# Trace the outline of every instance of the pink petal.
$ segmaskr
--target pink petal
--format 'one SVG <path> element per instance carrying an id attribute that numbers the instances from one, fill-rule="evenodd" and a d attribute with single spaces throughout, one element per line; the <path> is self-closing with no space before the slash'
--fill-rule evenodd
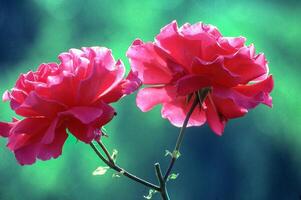
<path id="1" fill-rule="evenodd" d="M 244 46 L 246 39 L 247 38 L 241 37 L 221 37 L 218 39 L 218 43 L 229 53 L 234 53 L 240 48 L 244 47 Z"/>
<path id="2" fill-rule="evenodd" d="M 90 107 L 86 107 L 82 106 L 84 107 L 74 107 L 66 111 L 59 113 L 59 116 L 62 117 L 70 117 L 78 119 L 81 123 L 86 124 L 88 124 L 94 121 L 100 117 L 103 113 L 104 112 L 100 109 L 102 108 Z"/>
<path id="3" fill-rule="evenodd" d="M 59 119 L 60 121 L 59 117 L 56 117 L 51 123 L 45 132 L 41 141 L 41 143 L 45 144 L 49 144 L 52 143 L 55 137 L 55 133 L 58 125 Z"/>
<path id="4" fill-rule="evenodd" d="M 240 76 L 228 70 L 224 65 L 224 61 L 223 57 L 218 57 L 217 59 L 211 62 L 206 62 L 197 58 L 195 58 L 193 63 L 192 66 L 192 72 L 200 76 L 206 77 L 210 82 L 213 85 L 221 85 L 227 87 L 232 87 L 237 85 L 240 81 Z"/>
<path id="5" fill-rule="evenodd" d="M 266 79 L 261 81 L 253 84 L 247 85 L 239 85 L 233 89 L 243 95 L 252 99 L 252 101 L 257 102 L 256 106 L 259 103 L 263 103 L 271 107 L 272 107 L 272 99 L 270 95 L 269 94 L 272 90 L 274 86 L 274 83 L 272 75 L 271 75 Z"/>
<path id="6" fill-rule="evenodd" d="M 205 25 L 201 23 L 197 23 L 193 25 L 187 24 L 183 25 L 179 30 L 176 21 L 174 21 L 163 28 L 162 28 L 160 33 L 156 37 L 156 44 L 165 51 L 170 54 L 170 56 L 190 72 L 191 63 L 195 57 L 208 61 L 212 61 L 216 59 L 222 49 L 217 43 L 216 38 L 219 34 L 216 28 L 213 28 L 213 26 Z"/>
<path id="7" fill-rule="evenodd" d="M 235 103 L 232 99 L 227 99 L 219 98 L 216 96 L 211 95 L 214 101 L 216 107 L 222 115 L 223 116 L 227 119 L 229 119 L 241 117 L 245 115 L 248 111 L 246 108 L 241 107 Z"/>
<path id="8" fill-rule="evenodd" d="M 66 131 L 65 127 L 59 127 L 61 128 L 56 128 L 55 132 L 55 136 L 51 143 L 47 144 L 40 144 L 39 152 L 37 156 L 39 159 L 44 160 L 48 160 L 52 158 L 56 158 L 62 154 L 62 149 L 65 142 L 68 136 L 66 132 Z"/>
<path id="9" fill-rule="evenodd" d="M 119 84 L 122 79 L 124 75 L 125 70 L 124 66 L 121 61 L 117 62 L 114 70 L 110 71 L 102 65 L 104 64 L 97 60 L 95 60 L 95 62 L 93 70 L 90 75 L 85 80 L 81 81 L 78 92 L 78 97 L 77 97 L 79 105 L 80 104 L 88 104 L 92 103 L 102 96 L 103 95 L 104 95 L 113 89 Z"/>
<path id="10" fill-rule="evenodd" d="M 15 156 L 20 165 L 30 165 L 34 163 L 35 163 L 37 155 L 38 155 L 39 147 L 39 145 L 37 144 L 32 144 L 34 145 L 29 145 L 19 149 L 15 151 L 14 150 Z"/>
<path id="11" fill-rule="evenodd" d="M 49 126 L 50 122 L 48 119 L 44 118 L 26 118 L 24 119 L 14 123 L 14 126 L 11 128 L 10 133 L 8 140 L 8 144 L 7 145 L 10 150 L 16 150 L 23 147 L 31 144 L 36 143 L 43 137 L 43 135 Z"/>
<path id="12" fill-rule="evenodd" d="M 79 113 L 75 112 L 71 112 L 71 114 L 67 114 L 67 116 L 65 112 L 63 115 L 68 118 L 66 118 L 67 122 L 66 126 L 75 137 L 80 140 L 86 143 L 89 143 L 98 136 L 98 129 L 99 129 L 113 118 L 115 112 L 113 108 L 110 106 L 106 104 L 100 102 L 99 105 L 94 105 L 98 107 L 93 108 L 93 107 L 84 110 L 82 109 L 78 109 Z M 83 114 L 82 115 L 83 112 L 87 112 Z M 94 111 L 92 110 L 95 109 Z"/>
<path id="13" fill-rule="evenodd" d="M 217 135 L 221 136 L 224 130 L 225 125 L 226 123 L 226 119 L 222 118 L 219 113 L 219 112 L 216 107 L 215 104 L 209 94 L 205 101 L 206 107 L 207 105 L 206 113 L 207 121 L 210 127 Z"/>
<path id="14" fill-rule="evenodd" d="M 171 86 L 167 86 L 163 87 L 158 87 L 148 88 L 144 88 L 139 91 L 137 95 L 136 102 L 137 106 L 144 112 L 146 112 L 152 109 L 155 105 L 172 101 L 175 97 L 176 95 L 175 91 L 175 87 Z"/>
<path id="15" fill-rule="evenodd" d="M 66 106 L 59 102 L 54 100 L 48 99 L 44 97 L 39 96 L 35 91 L 32 91 L 21 105 L 15 110 L 16 114 L 20 115 L 24 117 L 41 116 L 49 117 L 50 118 L 55 117 L 57 113 L 67 108 L 66 107 Z"/>
<path id="16" fill-rule="evenodd" d="M 122 97 L 130 94 L 137 90 L 141 85 L 141 80 L 136 76 L 134 72 L 130 71 L 130 72 L 127 77 L 127 78 L 121 81 L 118 86 L 117 86 L 113 89 L 107 93 L 105 95 L 101 96 L 100 100 L 106 103 L 112 103 L 117 101 Z"/>
<path id="17" fill-rule="evenodd" d="M 78 82 L 77 82 L 72 75 L 66 76 L 60 75 L 61 81 L 60 79 L 59 84 L 55 84 L 40 86 L 35 89 L 35 90 L 39 96 L 59 102 L 62 104 L 67 105 L 74 105 L 76 100 L 75 97 L 77 93 L 78 89 Z"/>
<path id="18" fill-rule="evenodd" d="M 252 57 L 252 49 L 249 47 L 244 47 L 239 50 L 237 54 L 228 58 L 225 58 L 224 63 L 224 64 L 228 70 L 235 74 L 239 75 L 240 79 L 241 79 L 240 84 L 246 84 L 251 81 L 266 74 L 267 73 L 267 69 L 266 65 L 262 65 L 262 63 Z"/>
<path id="19" fill-rule="evenodd" d="M 155 48 L 154 44 L 150 43 L 144 43 L 140 40 L 135 40 L 128 50 L 127 52 L 127 56 L 130 62 L 132 71 L 137 73 L 139 79 L 145 84 L 160 84 L 169 83 L 172 78 L 172 71 L 168 68 L 166 58 L 159 53 L 160 49 Z"/>
<path id="20" fill-rule="evenodd" d="M 181 127 L 183 124 L 187 114 L 191 106 L 193 99 L 192 101 L 191 99 L 189 103 L 186 102 L 186 97 L 177 97 L 175 100 L 167 103 L 163 103 L 163 106 L 161 112 L 163 118 L 167 118 L 174 126 Z M 203 109 L 204 108 L 197 107 L 194 111 L 190 118 L 187 127 L 194 126 L 199 126 L 205 123 L 206 119 L 205 113 Z"/>
<path id="21" fill-rule="evenodd" d="M 92 125 L 86 125 L 81 123 L 78 119 L 74 118 L 73 119 L 69 119 L 69 123 L 67 125 L 68 130 L 79 140 L 84 142 L 88 144 L 89 143 L 98 136 L 96 129 L 97 128 Z"/>
<path id="22" fill-rule="evenodd" d="M 5 137 L 9 137 L 10 131 L 12 129 L 15 124 L 14 122 L 0 122 L 0 136 Z"/>
<path id="23" fill-rule="evenodd" d="M 176 85 L 177 89 L 177 94 L 182 95 L 180 96 L 185 96 L 197 91 L 205 87 L 206 87 L 210 86 L 211 82 L 211 81 L 208 80 L 206 76 L 196 75 L 187 75 L 177 81 Z"/>

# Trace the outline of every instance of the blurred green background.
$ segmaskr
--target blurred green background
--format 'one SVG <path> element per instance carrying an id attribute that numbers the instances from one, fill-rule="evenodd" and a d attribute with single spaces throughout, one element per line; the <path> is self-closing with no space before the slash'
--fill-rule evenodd
<path id="1" fill-rule="evenodd" d="M 246 117 L 230 121 L 222 137 L 217 136 L 206 126 L 188 129 L 182 149 L 182 155 L 176 164 L 175 171 L 180 173 L 178 179 L 168 184 L 171 200 L 195 199 L 210 200 L 288 200 L 299 199 L 301 194 L 301 95 L 300 91 L 301 55 L 300 51 L 301 41 L 301 1 L 265 1 L 187 0 L 159 0 L 145 1 L 123 0 L 118 1 L 108 0 L 32 0 L 26 1 L 0 0 L 0 90 L 1 94 L 7 89 L 11 88 L 20 73 L 35 69 L 40 63 L 56 61 L 58 54 L 71 48 L 79 48 L 83 46 L 105 46 L 111 48 L 116 59 L 121 58 L 129 70 L 129 65 L 125 53 L 132 41 L 137 37 L 150 42 L 163 26 L 175 19 L 181 25 L 186 22 L 194 23 L 200 21 L 216 25 L 224 36 L 246 36 L 248 44 L 254 43 L 258 52 L 264 52 L 268 59 L 271 72 L 275 79 L 275 88 L 272 94 L 274 103 L 273 110 L 261 105 L 251 112 Z M 0 200 L 52 200 L 56 199 L 69 200 L 80 200 L 84 199 L 97 200 L 125 199 L 130 200 L 142 199 L 148 193 L 147 189 L 125 178 L 112 178 L 112 171 L 103 176 L 92 176 L 93 170 L 102 165 L 88 145 L 78 142 L 70 136 L 63 150 L 63 155 L 57 159 L 44 162 L 38 161 L 35 165 L 22 167 L 18 165 L 12 153 L 7 150 L 5 139 L 0 138 Z M 164 168 L 169 160 L 163 155 L 166 149 L 172 150 L 179 130 L 160 118 L 160 107 L 143 114 L 135 105 L 135 94 L 125 98 L 115 106 L 118 113 L 117 117 L 107 127 L 109 138 L 104 140 L 111 150 L 115 148 L 119 150 L 118 164 L 131 171 L 156 183 L 153 165 L 157 160 Z M 9 121 L 14 114 L 10 109 L 8 103 L 0 103 L 0 121 Z M 153 199 L 160 199 L 157 194 Z"/>

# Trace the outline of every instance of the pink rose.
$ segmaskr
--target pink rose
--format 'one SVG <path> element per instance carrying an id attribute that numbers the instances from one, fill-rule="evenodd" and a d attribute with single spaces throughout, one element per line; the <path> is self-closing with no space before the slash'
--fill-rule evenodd
<path id="1" fill-rule="evenodd" d="M 62 152 L 63 145 L 68 136 L 66 129 L 78 139 L 89 144 L 92 140 L 97 139 L 101 136 L 101 127 L 106 124 L 113 118 L 115 111 L 109 104 L 118 101 L 121 97 L 134 91 L 141 84 L 131 71 L 127 79 L 124 79 L 125 69 L 123 63 L 119 60 L 116 62 L 113 57 L 110 50 L 104 47 L 90 47 L 92 48 L 72 49 L 67 53 L 61 53 L 59 56 L 61 63 L 55 63 L 41 64 L 37 71 L 21 75 L 17 81 L 14 88 L 10 92 L 6 91 L 3 96 L 3 101 L 10 101 L 11 108 L 25 119 L 19 120 L 15 119 L 10 123 L 0 122 L 0 134 L 5 137 L 8 137 L 8 148 L 13 151 L 18 161 L 21 165 L 34 163 L 36 159 L 47 160 L 51 158 L 57 158 Z"/>
<path id="2" fill-rule="evenodd" d="M 205 88 L 211 89 L 200 108 L 195 109 L 189 121 L 188 126 L 199 126 L 203 124 L 207 121 L 212 130 L 217 134 L 221 135 L 228 120 L 234 118 L 241 117 L 246 114 L 249 110 L 262 103 L 272 107 L 272 99 L 269 95 L 273 88 L 273 80 L 271 75 L 268 75 L 269 70 L 265 56 L 262 54 L 256 54 L 253 45 L 245 46 L 245 38 L 241 37 L 223 37 L 215 26 L 198 23 L 192 25 L 186 24 L 178 28 L 176 20 L 161 29 L 154 42 L 143 43 L 139 38 L 133 42 L 127 53 L 131 65 L 132 71 L 137 73 L 139 78 L 146 87 L 139 91 L 136 99 L 138 107 L 145 112 L 151 110 L 156 104 L 162 104 L 162 117 L 168 119 L 174 126 L 182 126 L 185 117 L 190 107 L 191 101 L 191 97 L 196 98 L 195 92 L 199 91 Z"/>

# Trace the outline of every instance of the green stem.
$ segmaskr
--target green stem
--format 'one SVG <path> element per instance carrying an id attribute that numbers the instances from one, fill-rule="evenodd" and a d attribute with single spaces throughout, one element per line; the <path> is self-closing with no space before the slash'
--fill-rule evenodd
<path id="1" fill-rule="evenodd" d="M 136 182 L 140 183 L 145 186 L 153 189 L 159 192 L 161 191 L 161 189 L 160 187 L 149 182 L 130 173 L 124 169 L 120 167 L 115 163 L 108 160 L 103 157 L 103 156 L 94 144 L 91 141 L 90 145 L 99 158 L 107 165 L 112 169 L 120 173 Z M 100 142 L 102 144 L 101 147 L 104 152 L 108 152 L 105 146 Z"/>
<path id="2" fill-rule="evenodd" d="M 103 143 L 99 141 L 97 141 L 97 143 L 101 148 L 104 152 L 107 157 L 109 162 L 111 163 L 115 163 L 111 156 L 109 152 Z"/>
<path id="3" fill-rule="evenodd" d="M 170 163 L 164 176 L 164 180 L 166 181 L 171 172 L 176 160 L 178 157 L 179 151 L 184 138 L 184 134 L 187 127 L 188 122 L 194 110 L 199 104 L 201 107 L 203 102 L 210 90 L 210 88 L 205 88 L 198 92 L 196 92 L 194 101 L 191 106 L 184 120 L 183 125 L 180 130 L 175 146 L 175 147 L 172 153 L 172 157 L 170 161 Z"/>
<path id="4" fill-rule="evenodd" d="M 161 190 L 160 191 L 161 196 L 163 200 L 170 200 L 166 187 L 166 181 L 165 181 L 163 176 L 162 173 L 160 166 L 160 164 L 159 163 L 155 163 L 155 169 L 156 173 L 160 186 Z"/>

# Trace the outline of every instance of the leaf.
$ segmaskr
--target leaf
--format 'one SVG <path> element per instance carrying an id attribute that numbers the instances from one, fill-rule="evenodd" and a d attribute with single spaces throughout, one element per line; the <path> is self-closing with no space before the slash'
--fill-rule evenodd
<path id="1" fill-rule="evenodd" d="M 99 167 L 95 170 L 94 170 L 92 174 L 95 175 L 104 175 L 110 167 L 106 166 L 104 167 Z"/>
<path id="2" fill-rule="evenodd" d="M 165 156 L 171 156 L 172 158 L 172 154 L 169 150 L 165 150 Z"/>
<path id="3" fill-rule="evenodd" d="M 179 175 L 179 173 L 173 173 L 169 175 L 167 179 L 167 181 L 171 180 L 175 180 Z"/>
<path id="4" fill-rule="evenodd" d="M 177 159 L 181 156 L 180 152 L 175 150 L 171 153 L 169 150 L 165 150 L 165 156 L 171 156 L 172 158 L 176 158 Z"/>
<path id="5" fill-rule="evenodd" d="M 173 150 L 172 157 L 178 159 L 181 155 L 181 153 L 180 152 L 175 150 L 174 152 Z"/>
<path id="6" fill-rule="evenodd" d="M 113 173 L 112 176 L 112 178 L 120 178 L 121 177 L 119 173 Z"/>
<path id="7" fill-rule="evenodd" d="M 114 162 L 116 162 L 117 158 L 118 150 L 114 149 L 113 150 L 111 157 Z"/>
<path id="8" fill-rule="evenodd" d="M 106 131 L 105 127 L 101 127 L 101 132 L 103 136 L 108 137 L 107 130 Z"/>
<path id="9" fill-rule="evenodd" d="M 115 173 L 112 174 L 112 178 L 120 178 L 124 173 L 123 169 L 122 171 Z"/>
<path id="10" fill-rule="evenodd" d="M 152 189 L 150 189 L 148 195 L 147 196 L 143 196 L 144 198 L 150 200 L 148 199 L 152 199 L 153 196 L 156 192 L 157 194 L 157 191 Z"/>

